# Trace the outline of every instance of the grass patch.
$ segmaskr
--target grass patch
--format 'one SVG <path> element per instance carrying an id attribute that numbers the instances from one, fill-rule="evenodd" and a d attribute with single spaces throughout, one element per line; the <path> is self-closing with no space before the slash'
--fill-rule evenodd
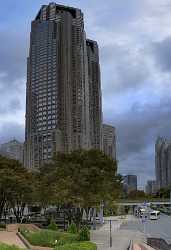
<path id="1" fill-rule="evenodd" d="M 21 248 L 17 248 L 19 247 L 13 245 L 11 246 L 1 243 L 0 244 L 0 250 L 22 250 Z M 24 250 L 25 249 L 23 249 L 23 250 Z"/>
<path id="2" fill-rule="evenodd" d="M 97 247 L 95 243 L 89 242 L 78 242 L 76 243 L 66 244 L 62 246 L 56 246 L 55 250 L 97 250 Z"/>
<path id="3" fill-rule="evenodd" d="M 73 234 L 64 232 L 48 230 L 32 231 L 25 230 L 21 229 L 20 231 L 23 236 L 30 242 L 30 244 L 37 246 L 52 247 L 56 246 L 57 245 L 62 245 L 75 242 L 79 240 L 79 236 L 77 234 Z"/>

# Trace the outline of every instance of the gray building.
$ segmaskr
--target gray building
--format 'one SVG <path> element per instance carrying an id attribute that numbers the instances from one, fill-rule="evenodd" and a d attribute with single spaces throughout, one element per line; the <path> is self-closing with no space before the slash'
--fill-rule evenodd
<path id="1" fill-rule="evenodd" d="M 19 160 L 22 164 L 23 162 L 23 143 L 20 142 L 15 139 L 12 140 L 6 143 L 0 145 L 0 154 L 4 156 L 8 157 L 12 159 Z"/>
<path id="2" fill-rule="evenodd" d="M 155 194 L 157 191 L 157 185 L 155 180 L 148 180 L 146 186 L 145 190 L 147 194 Z"/>
<path id="3" fill-rule="evenodd" d="M 90 124 L 90 141 L 91 147 L 97 149 L 102 150 L 102 103 L 101 84 L 100 73 L 99 56 L 99 52 L 98 45 L 96 41 L 88 40 L 88 38 L 86 42 L 87 48 L 88 62 L 88 66 L 89 86 L 89 104 Z"/>
<path id="4" fill-rule="evenodd" d="M 171 185 L 171 141 L 161 137 L 158 137 L 156 141 L 155 148 L 155 163 L 156 177 L 157 185 L 158 189 L 165 187 L 167 187 Z"/>
<path id="5" fill-rule="evenodd" d="M 38 167 L 45 162 L 51 160 L 54 153 L 59 151 L 67 153 L 77 149 L 88 149 L 97 145 L 101 146 L 100 135 L 100 125 L 98 124 L 101 120 L 101 90 L 97 91 L 99 96 L 95 102 L 99 109 L 99 118 L 97 114 L 98 122 L 90 120 L 90 116 L 92 101 L 90 104 L 90 94 L 92 97 L 94 92 L 88 88 L 91 83 L 94 87 L 93 91 L 100 86 L 100 74 L 97 44 L 93 42 L 94 53 L 87 52 L 89 45 L 85 35 L 84 26 L 83 13 L 79 9 L 51 3 L 48 5 L 43 5 L 31 25 L 30 46 L 29 56 L 27 62 L 27 78 L 26 101 L 26 122 L 24 164 L 27 168 Z M 91 130 L 97 125 L 97 132 L 90 141 Z M 91 65 L 97 69 L 91 71 Z"/>
<path id="6" fill-rule="evenodd" d="M 124 177 L 123 182 L 124 188 L 127 192 L 136 191 L 137 189 L 137 176 L 135 175 L 127 175 L 125 176 Z"/>
<path id="7" fill-rule="evenodd" d="M 115 127 L 111 126 L 112 125 L 103 124 L 103 133 L 102 131 L 103 137 L 103 152 L 110 157 L 115 160 L 116 160 L 116 138 Z"/>

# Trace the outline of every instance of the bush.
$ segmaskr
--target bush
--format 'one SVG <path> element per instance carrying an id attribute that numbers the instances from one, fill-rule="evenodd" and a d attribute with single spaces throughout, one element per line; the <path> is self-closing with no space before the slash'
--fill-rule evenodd
<path id="1" fill-rule="evenodd" d="M 34 231 L 36 232 L 25 230 L 21 230 L 22 235 L 33 245 L 37 246 L 52 247 L 56 246 L 57 245 L 62 245 L 67 243 L 71 243 L 75 242 L 79 240 L 79 238 L 77 234 L 73 234 L 64 232 L 50 230 L 46 230 Z"/>
<path id="2" fill-rule="evenodd" d="M 90 239 L 90 232 L 87 226 L 83 226 L 80 231 L 79 234 L 79 240 L 82 241 L 89 241 Z"/>
<path id="3" fill-rule="evenodd" d="M 71 223 L 69 226 L 67 231 L 70 233 L 75 234 L 78 232 L 77 229 L 76 224 L 75 223 Z"/>
<path id="4" fill-rule="evenodd" d="M 95 243 L 89 242 L 80 242 L 78 243 L 66 244 L 62 246 L 58 246 L 54 249 L 57 250 L 97 250 L 97 247 Z"/>
<path id="5" fill-rule="evenodd" d="M 11 246 L 4 244 L 0 243 L 0 250 L 22 250 L 22 249 L 17 247 L 13 245 Z M 24 249 L 23 248 L 23 250 L 24 250 Z"/>
<path id="6" fill-rule="evenodd" d="M 6 224 L 2 223 L 0 225 L 0 229 L 6 229 Z"/>
<path id="7" fill-rule="evenodd" d="M 48 229 L 51 230 L 57 231 L 58 230 L 58 226 L 56 224 L 52 219 L 49 225 L 48 224 Z"/>

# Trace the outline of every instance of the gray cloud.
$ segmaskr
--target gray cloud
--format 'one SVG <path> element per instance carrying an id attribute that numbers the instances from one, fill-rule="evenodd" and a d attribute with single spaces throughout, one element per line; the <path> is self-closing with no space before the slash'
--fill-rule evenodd
<path id="1" fill-rule="evenodd" d="M 22 142 L 24 141 L 24 126 L 17 123 L 9 122 L 4 122 L 2 126 L 0 128 L 0 144 L 8 141 L 14 138 L 16 138 Z"/>
<path id="2" fill-rule="evenodd" d="M 149 104 L 141 105 L 137 103 L 133 104 L 130 108 L 129 111 L 119 115 L 115 114 L 112 124 L 116 126 L 117 132 L 117 147 L 119 158 L 119 171 L 122 173 L 133 173 L 139 175 L 140 185 L 143 186 L 145 182 L 149 177 L 154 179 L 154 166 L 155 162 L 154 157 L 154 147 L 157 136 L 163 136 L 171 139 L 171 101 L 171 97 L 166 98 L 168 99 L 163 98 L 158 104 L 153 105 Z M 111 119 L 110 117 L 106 118 L 107 120 Z"/>
<path id="3" fill-rule="evenodd" d="M 171 37 L 167 37 L 167 38 L 159 42 L 153 43 L 153 54 L 155 58 L 156 62 L 160 67 L 162 71 L 171 73 Z"/>
<path id="4" fill-rule="evenodd" d="M 122 173 L 134 173 L 139 175 L 139 180 L 141 187 L 148 178 L 154 178 L 154 143 L 157 135 L 162 135 L 171 138 L 171 99 L 169 96 L 171 78 L 165 76 L 170 73 L 171 67 L 171 38 L 167 37 L 171 34 L 170 27 L 171 19 L 169 6 L 161 4 L 161 0 L 128 0 L 127 3 L 123 0 L 108 0 L 108 4 L 98 0 L 90 1 L 64 0 L 63 4 L 80 7 L 84 12 L 86 26 L 87 36 L 98 41 L 100 49 L 103 95 L 103 106 L 104 120 L 116 126 L 118 141 L 118 150 L 119 168 Z M 24 123 L 26 64 L 27 51 L 29 39 L 30 20 L 35 16 L 36 12 L 41 4 L 41 0 L 35 1 L 30 1 L 26 8 L 25 2 L 22 6 L 19 0 L 15 0 L 15 11 L 11 8 L 6 7 L 9 1 L 5 4 L 5 10 L 12 11 L 12 17 L 10 23 L 6 22 L 7 28 L 0 29 L 0 38 L 1 42 L 0 51 L 0 97 L 1 101 L 0 110 L 0 142 L 8 140 L 14 137 L 14 136 L 23 141 L 24 133 L 24 126 L 19 124 Z M 14 32 L 10 29 L 23 21 L 22 30 L 16 28 Z M 18 15 L 17 2 L 21 9 L 22 15 Z M 15 25 L 11 21 L 16 18 Z M 166 4 L 171 0 L 165 0 Z"/>

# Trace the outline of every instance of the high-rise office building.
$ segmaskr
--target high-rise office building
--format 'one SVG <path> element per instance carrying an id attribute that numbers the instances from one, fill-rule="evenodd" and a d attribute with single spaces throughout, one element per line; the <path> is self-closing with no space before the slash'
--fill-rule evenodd
<path id="1" fill-rule="evenodd" d="M 167 187 L 171 185 L 171 141 L 168 140 L 164 138 L 158 137 L 156 141 L 155 148 L 155 163 L 156 177 L 157 185 L 158 189 L 165 187 Z"/>
<path id="2" fill-rule="evenodd" d="M 87 51 L 89 46 L 85 36 L 83 14 L 79 9 L 51 3 L 48 5 L 43 5 L 31 25 L 30 48 L 27 66 L 26 114 L 25 151 L 24 157 L 25 165 L 27 168 L 38 167 L 46 161 L 51 160 L 54 153 L 59 151 L 67 153 L 77 149 L 88 149 L 102 142 L 94 142 L 90 140 L 91 130 L 93 122 L 90 121 L 91 104 L 89 99 L 92 92 L 89 89 L 89 84 L 96 87 L 100 87 L 100 72 L 98 66 L 98 55 L 95 63 L 90 63 L 95 59 Z M 91 71 L 91 65 L 96 65 L 97 73 L 93 70 Z M 95 52 L 97 51 L 97 47 L 94 42 Z M 99 133 L 94 138 L 100 137 Z M 97 127 L 99 132 L 99 124 Z"/>
<path id="3" fill-rule="evenodd" d="M 135 175 L 127 175 L 123 177 L 125 178 L 124 179 L 123 181 L 124 187 L 125 189 L 128 193 L 132 191 L 136 191 L 137 189 L 137 176 Z"/>
<path id="4" fill-rule="evenodd" d="M 115 160 L 116 160 L 116 140 L 115 127 L 111 126 L 112 125 L 103 124 L 103 133 L 102 131 L 103 137 L 103 152 L 110 157 Z"/>
<path id="5" fill-rule="evenodd" d="M 88 64 L 89 88 L 89 103 L 90 123 L 90 139 L 91 147 L 93 148 L 102 150 L 102 108 L 101 81 L 100 73 L 99 56 L 99 52 L 98 45 L 96 41 L 88 40 L 88 38 L 86 42 L 87 46 Z"/>
<path id="6" fill-rule="evenodd" d="M 6 143 L 0 145 L 0 154 L 2 155 L 10 158 L 13 159 L 20 161 L 22 164 L 23 162 L 23 143 L 20 142 L 15 139 L 12 140 Z"/>
<path id="7" fill-rule="evenodd" d="M 156 181 L 154 180 L 148 180 L 146 186 L 145 190 L 147 194 L 155 194 L 157 192 L 157 188 Z"/>

